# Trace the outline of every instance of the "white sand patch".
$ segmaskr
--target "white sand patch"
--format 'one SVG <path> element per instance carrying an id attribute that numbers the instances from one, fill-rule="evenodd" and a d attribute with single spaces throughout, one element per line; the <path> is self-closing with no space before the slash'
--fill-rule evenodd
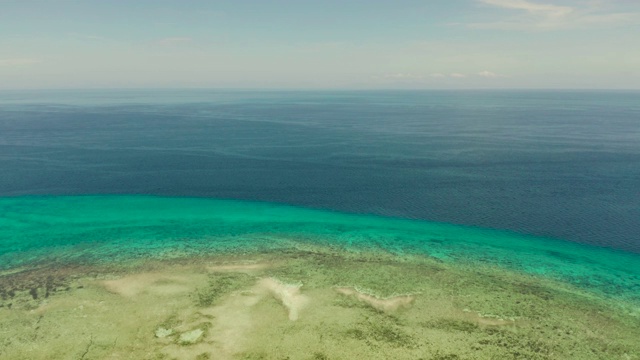
<path id="1" fill-rule="evenodd" d="M 171 329 L 168 329 L 161 327 L 157 329 L 156 328 L 155 335 L 158 338 L 164 338 L 172 335 L 175 332 Z"/>
<path id="2" fill-rule="evenodd" d="M 298 319 L 301 310 L 307 303 L 309 298 L 301 293 L 301 285 L 286 284 L 272 278 L 265 278 L 259 280 L 249 289 L 234 292 L 223 298 L 221 302 L 212 307 L 198 309 L 196 313 L 186 314 L 181 318 L 190 319 L 186 321 L 180 327 L 193 329 L 202 318 L 213 319 L 211 328 L 205 333 L 197 334 L 192 331 L 181 333 L 177 343 L 169 344 L 163 348 L 162 352 L 171 357 L 190 359 L 203 352 L 210 353 L 214 359 L 233 359 L 251 347 L 252 342 L 256 329 L 275 322 L 286 320 L 281 317 L 277 308 L 273 307 L 273 312 L 263 313 L 264 308 L 257 306 L 262 301 L 271 297 L 279 301 L 288 310 L 288 318 L 292 321 Z"/>
<path id="3" fill-rule="evenodd" d="M 187 332 L 181 334 L 179 338 L 179 342 L 182 344 L 193 344 L 197 342 L 201 338 L 204 333 L 204 331 L 200 329 L 197 329 Z"/>
<path id="4" fill-rule="evenodd" d="M 267 291 L 272 296 L 283 304 L 287 309 L 289 313 L 289 319 L 293 321 L 297 320 L 299 316 L 299 312 L 310 302 L 308 297 L 300 293 L 300 290 L 303 284 L 286 284 L 272 278 L 266 278 L 259 281 L 257 286 L 259 290 Z"/>
<path id="5" fill-rule="evenodd" d="M 253 273 L 272 267 L 272 264 L 262 263 L 253 263 L 251 264 L 233 264 L 213 265 L 207 266 L 207 270 L 211 272 L 232 272 Z"/>
<path id="6" fill-rule="evenodd" d="M 184 276 L 177 276 L 155 273 L 143 273 L 134 275 L 126 276 L 120 279 L 103 281 L 102 284 L 108 291 L 114 293 L 127 297 L 133 297 L 139 294 L 146 292 L 158 295 L 173 295 L 193 291 L 192 280 Z"/>
<path id="7" fill-rule="evenodd" d="M 476 322 L 481 326 L 497 327 L 504 326 L 510 326 L 515 325 L 515 319 L 509 319 L 501 318 L 497 316 L 487 315 L 483 315 L 479 313 L 477 315 L 472 313 L 467 315 L 468 318 Z"/>
<path id="8" fill-rule="evenodd" d="M 463 309 L 462 312 L 465 318 L 470 321 L 477 323 L 480 327 L 490 327 L 511 326 L 516 324 L 516 318 L 506 318 L 496 315 L 487 314 L 483 314 L 478 312 L 474 312 L 468 309 Z"/>
<path id="9" fill-rule="evenodd" d="M 198 313 L 204 316 L 209 316 L 215 319 L 213 326 L 208 332 L 206 339 L 202 342 L 210 344 L 208 350 L 213 354 L 215 359 L 232 359 L 237 354 L 245 350 L 251 339 L 251 333 L 255 326 L 254 321 L 254 316 L 251 312 L 253 307 L 266 295 L 253 292 L 245 292 L 234 293 L 217 306 L 200 310 Z"/>
<path id="10" fill-rule="evenodd" d="M 379 298 L 359 291 L 353 288 L 345 287 L 340 287 L 335 290 L 341 294 L 354 297 L 360 301 L 366 303 L 377 310 L 385 312 L 392 312 L 402 308 L 406 308 L 410 307 L 415 299 L 415 296 L 409 295 L 405 295 L 387 298 Z"/>

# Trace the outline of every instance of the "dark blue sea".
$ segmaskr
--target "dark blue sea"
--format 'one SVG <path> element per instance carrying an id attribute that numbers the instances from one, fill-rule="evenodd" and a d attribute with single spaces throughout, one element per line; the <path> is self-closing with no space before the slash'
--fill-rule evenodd
<path id="1" fill-rule="evenodd" d="M 346 212 L 426 220 L 513 231 L 640 253 L 640 91 L 285 91 L 137 90 L 54 90 L 48 91 L 0 91 L 0 196 L 95 194 L 138 194 L 203 197 L 273 202 Z"/>

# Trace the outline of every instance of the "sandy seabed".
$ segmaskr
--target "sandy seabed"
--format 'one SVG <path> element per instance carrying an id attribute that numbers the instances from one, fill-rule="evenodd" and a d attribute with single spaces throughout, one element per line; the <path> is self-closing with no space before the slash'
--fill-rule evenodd
<path id="1" fill-rule="evenodd" d="M 163 260 L 151 260 L 109 265 L 46 266 L 35 269 L 14 269 L 0 274 L 0 359 L 368 359 L 640 359 L 640 308 L 637 303 L 626 302 L 560 282 L 476 264 L 449 264 L 424 256 L 398 256 L 380 252 L 349 252 L 320 247 L 265 253 L 231 254 Z"/>

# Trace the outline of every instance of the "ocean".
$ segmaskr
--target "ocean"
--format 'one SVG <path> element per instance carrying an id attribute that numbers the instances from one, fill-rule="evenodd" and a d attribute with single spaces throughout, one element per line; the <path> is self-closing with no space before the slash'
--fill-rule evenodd
<path id="1" fill-rule="evenodd" d="M 640 91 L 362 91 L 280 92 L 181 90 L 133 91 L 0 91 L 0 196 L 130 194 L 264 201 L 318 209 L 432 221 L 509 231 L 640 253 Z"/>

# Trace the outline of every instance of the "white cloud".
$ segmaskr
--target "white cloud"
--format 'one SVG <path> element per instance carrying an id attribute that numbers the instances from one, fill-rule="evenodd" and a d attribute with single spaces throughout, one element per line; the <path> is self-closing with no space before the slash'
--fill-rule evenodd
<path id="1" fill-rule="evenodd" d="M 429 82 L 429 79 L 460 79 L 476 77 L 491 78 L 505 78 L 508 76 L 486 70 L 473 74 L 467 74 L 455 72 L 449 74 L 437 73 L 431 73 L 427 75 L 414 73 L 389 73 L 375 78 L 405 82 Z"/>
<path id="2" fill-rule="evenodd" d="M 488 78 L 502 78 L 507 76 L 500 74 L 499 74 L 486 70 L 485 70 L 478 73 L 477 72 L 477 76 Z"/>
<path id="3" fill-rule="evenodd" d="M 473 23 L 467 25 L 472 28 L 487 29 L 520 30 L 547 30 L 573 28 L 577 28 L 598 25 L 602 26 L 609 25 L 640 24 L 640 12 L 612 12 L 604 10 L 600 1 L 583 2 L 583 7 L 577 7 L 558 5 L 521 0 L 476 0 L 481 3 L 490 6 L 514 11 L 514 15 L 493 22 Z"/>
<path id="4" fill-rule="evenodd" d="M 406 73 L 393 73 L 391 74 L 386 74 L 385 73 L 384 78 L 388 79 L 405 80 L 412 80 L 421 79 L 425 77 L 423 76 L 418 74 Z"/>
<path id="5" fill-rule="evenodd" d="M 12 58 L 10 59 L 0 59 L 0 66 L 24 66 L 36 64 L 41 62 L 42 61 L 36 59 L 30 58 Z"/>

